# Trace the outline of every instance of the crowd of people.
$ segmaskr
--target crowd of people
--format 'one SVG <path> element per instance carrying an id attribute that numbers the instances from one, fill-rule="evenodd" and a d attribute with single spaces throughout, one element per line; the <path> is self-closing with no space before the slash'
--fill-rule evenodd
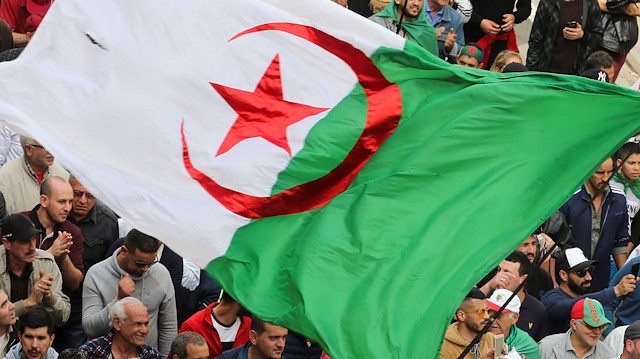
<path id="1" fill-rule="evenodd" d="M 44 359 L 67 358 L 225 358 L 329 358 L 317 344 L 298 333 L 257 318 L 215 283 L 207 274 L 156 239 L 129 226 L 65 169 L 54 163 L 54 156 L 35 139 L 19 135 L 3 126 L 0 132 L 0 217 L 1 221 L 0 272 L 0 358 Z M 545 223 L 471 290 L 459 307 L 443 339 L 440 358 L 457 358 L 469 347 L 467 358 L 493 358 L 496 350 L 529 359 L 544 358 L 640 358 L 640 292 L 636 292 L 637 272 L 633 264 L 640 263 L 640 221 L 633 222 L 640 207 L 640 144 L 630 141 L 608 160 Z M 453 64 L 499 72 L 542 71 L 585 76 L 612 83 L 637 39 L 636 8 L 634 0 L 540 0 L 532 27 L 526 63 L 518 51 L 513 26 L 531 15 L 531 0 L 495 0 L 490 3 L 477 0 L 379 0 L 361 1 L 333 0 Z M 15 58 L 30 39 L 51 4 L 49 0 L 1 0 L 0 11 L 0 60 Z M 496 335 L 504 336 L 504 348 L 495 348 Z"/>

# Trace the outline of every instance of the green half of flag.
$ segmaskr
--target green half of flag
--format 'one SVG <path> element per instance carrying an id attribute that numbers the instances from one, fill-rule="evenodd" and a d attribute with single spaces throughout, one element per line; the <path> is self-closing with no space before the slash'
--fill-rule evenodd
<path id="1" fill-rule="evenodd" d="M 637 116 L 640 94 L 629 90 L 577 77 L 536 74 L 502 75 L 445 64 L 409 42 L 404 51 L 381 48 L 371 57 L 389 81 L 401 87 L 403 112 L 399 126 L 366 165 L 349 188 L 325 206 L 309 212 L 257 220 L 238 230 L 225 256 L 212 261 L 207 271 L 244 306 L 261 318 L 300 332 L 319 343 L 335 359 L 436 358 L 450 317 L 471 287 L 520 243 L 573 193 L 600 163 L 639 128 Z M 319 178 L 341 162 L 364 128 L 367 104 L 363 89 L 359 86 L 311 130 L 304 147 L 280 176 L 273 193 Z"/>

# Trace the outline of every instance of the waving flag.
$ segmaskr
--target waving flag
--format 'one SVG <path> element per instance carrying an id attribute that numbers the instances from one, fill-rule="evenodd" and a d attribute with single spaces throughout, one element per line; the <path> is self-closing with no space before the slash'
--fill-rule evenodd
<path id="1" fill-rule="evenodd" d="M 219 2 L 207 0 L 57 0 L 19 60 L 1 66 L 0 118 L 14 129 L 37 138 L 98 197 L 137 228 L 159 238 L 177 252 L 204 267 L 243 305 L 260 317 L 300 332 L 319 342 L 333 358 L 435 358 L 449 320 L 468 289 L 558 207 L 606 156 L 638 129 L 637 113 L 640 93 L 578 77 L 526 74 L 502 75 L 449 65 L 391 32 L 326 0 L 250 0 Z"/>

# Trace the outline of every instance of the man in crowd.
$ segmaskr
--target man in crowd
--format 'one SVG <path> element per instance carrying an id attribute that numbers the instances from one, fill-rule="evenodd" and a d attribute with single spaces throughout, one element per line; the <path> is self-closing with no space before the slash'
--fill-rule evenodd
<path id="1" fill-rule="evenodd" d="M 549 320 L 549 334 L 561 333 L 569 329 L 570 319 L 568 314 L 575 303 L 588 296 L 602 303 L 608 304 L 616 298 L 631 292 L 636 288 L 636 276 L 627 274 L 615 287 L 608 288 L 598 292 L 591 292 L 591 271 L 597 261 L 587 259 L 579 248 L 570 248 L 560 253 L 556 261 L 556 277 L 560 286 L 546 293 L 541 302 L 547 309 Z"/>
<path id="2" fill-rule="evenodd" d="M 205 339 L 208 345 L 209 353 L 209 358 L 214 358 L 226 350 L 240 347 L 249 341 L 249 335 L 251 324 L 250 314 L 243 306 L 230 296 L 227 292 L 223 292 L 222 298 L 220 302 L 213 303 L 206 308 L 196 313 L 184 322 L 180 329 L 180 333 L 187 331 L 192 331 L 201 334 Z"/>
<path id="3" fill-rule="evenodd" d="M 250 341 L 241 347 L 229 350 L 216 357 L 218 359 L 287 359 L 282 355 L 285 347 L 288 330 L 284 328 L 271 323 L 266 322 L 258 318 L 254 317 L 251 324 Z"/>
<path id="4" fill-rule="evenodd" d="M 31 212 L 21 212 L 30 218 L 41 233 L 37 238 L 37 246 L 53 255 L 62 275 L 63 285 L 63 292 L 69 297 L 71 304 L 71 311 L 69 319 L 63 327 L 56 327 L 56 334 L 58 338 L 53 347 L 60 352 L 67 348 L 81 346 L 86 340 L 81 324 L 82 310 L 82 281 L 84 277 L 84 267 L 82 259 L 83 245 L 83 237 L 79 228 L 67 220 L 73 202 L 73 194 L 70 184 L 64 179 L 57 176 L 52 176 L 42 181 L 40 202 Z"/>
<path id="5" fill-rule="evenodd" d="M 149 330 L 145 343 L 159 350 L 162 356 L 166 357 L 169 353 L 171 343 L 177 334 L 176 304 L 173 285 L 169 273 L 163 265 L 155 265 L 157 261 L 158 240 L 139 231 L 134 229 L 126 237 L 123 246 L 110 257 L 90 268 L 86 276 L 83 289 L 83 299 L 82 322 L 86 334 L 91 338 L 107 334 L 110 327 L 108 315 L 111 308 L 117 301 L 130 296 L 140 299 L 148 311 L 149 319 Z"/>
<path id="6" fill-rule="evenodd" d="M 15 313 L 19 318 L 29 309 L 37 305 L 41 305 L 51 313 L 56 325 L 63 325 L 68 319 L 70 311 L 70 300 L 62 291 L 62 276 L 53 256 L 49 253 L 36 248 L 36 238 L 40 233 L 29 218 L 22 214 L 13 214 L 5 219 L 2 225 L 2 241 L 4 245 L 0 247 L 0 289 L 8 295 L 11 302 L 15 303 Z"/>
<path id="7" fill-rule="evenodd" d="M 48 312 L 39 306 L 29 309 L 26 313 L 20 317 L 19 331 L 18 335 L 20 343 L 13 346 L 6 355 L 6 359 L 56 359 L 59 355 L 51 346 L 55 336 L 53 321 Z"/>
<path id="8" fill-rule="evenodd" d="M 451 63 L 455 63 L 458 52 L 465 43 L 463 28 L 463 21 L 461 15 L 456 12 L 449 4 L 449 0 L 428 0 L 425 5 L 427 19 L 433 27 L 437 29 L 437 34 L 440 33 L 438 37 L 438 54 L 441 59 L 446 60 Z"/>
<path id="9" fill-rule="evenodd" d="M 540 353 L 541 359 L 583 358 L 588 353 L 590 353 L 589 359 L 610 359 L 615 357 L 615 352 L 608 346 L 600 341 L 600 337 L 607 324 L 612 324 L 605 318 L 602 306 L 597 300 L 589 298 L 578 300 L 572 307 L 571 312 L 570 329 L 565 333 L 556 334 L 548 336 L 539 342 Z"/>
<path id="10" fill-rule="evenodd" d="M 474 68 L 483 68 L 481 67 L 483 56 L 483 52 L 479 45 L 472 43 L 466 43 L 460 50 L 456 58 L 456 63 L 462 66 Z"/>
<path id="11" fill-rule="evenodd" d="M 503 334 L 509 351 L 515 348 L 518 353 L 524 356 L 528 359 L 539 359 L 539 349 L 537 343 L 527 333 L 520 329 L 515 325 L 518 321 L 521 307 L 521 303 L 518 296 L 513 297 L 513 299 L 507 303 L 513 292 L 506 289 L 496 289 L 487 301 L 488 307 L 496 311 L 506 305 L 502 312 L 491 325 L 489 329 L 493 334 Z"/>
<path id="12" fill-rule="evenodd" d="M 148 334 L 150 322 L 147 310 L 141 302 L 135 298 L 131 297 L 125 297 L 112 305 L 109 312 L 109 318 L 112 328 L 107 335 L 96 338 L 84 344 L 79 348 L 87 353 L 90 359 L 129 358 L 152 359 L 160 359 L 162 355 L 154 348 L 144 343 Z"/>
<path id="13" fill-rule="evenodd" d="M 69 173 L 57 164 L 54 164 L 54 156 L 48 152 L 45 148 L 32 138 L 20 136 L 21 144 L 24 150 L 24 155 L 13 160 L 0 167 L 0 190 L 5 198 L 7 214 L 11 214 L 30 210 L 39 203 L 40 195 L 40 183 L 50 176 L 57 176 L 68 179 Z"/>
<path id="14" fill-rule="evenodd" d="M 637 287 L 625 296 L 617 297 L 608 303 L 603 305 L 607 319 L 613 323 L 615 318 L 616 327 L 624 325 L 629 325 L 638 320 L 640 320 L 640 288 Z M 611 285 L 613 286 L 617 285 L 626 277 L 630 274 L 637 276 L 639 273 L 631 273 L 632 266 L 636 263 L 640 263 L 640 257 L 633 258 L 621 268 L 614 278 Z M 614 327 L 610 327 L 605 330 L 605 335 L 609 334 Z"/>
<path id="15" fill-rule="evenodd" d="M 170 359 L 209 359 L 209 352 L 207 344 L 204 338 L 200 334 L 193 332 L 187 331 L 179 334 L 173 342 L 171 346 L 171 351 L 172 355 Z"/>
<path id="16" fill-rule="evenodd" d="M 450 324 L 446 332 L 440 353 L 440 359 L 457 359 L 464 350 L 481 330 L 488 322 L 494 312 L 487 304 L 486 297 L 480 290 L 474 287 L 462 302 L 456 313 L 457 322 Z M 480 340 L 478 349 L 482 354 L 486 354 L 488 350 L 494 347 L 494 334 L 490 332 L 486 332 Z M 469 358 L 473 358 L 473 355 L 468 355 Z"/>
<path id="17" fill-rule="evenodd" d="M 26 45 L 29 41 L 54 0 L 28 0 L 24 1 L 16 0 L 5 0 L 0 3 L 0 18 L 8 23 L 12 31 L 13 43 L 14 47 L 21 47 Z"/>
<path id="18" fill-rule="evenodd" d="M 517 312 L 516 326 L 531 336 L 536 341 L 538 341 L 547 335 L 547 330 L 548 322 L 546 308 L 535 298 L 527 293 L 523 290 L 517 291 L 517 296 L 520 304 Z M 497 276 L 502 273 L 507 273 L 513 276 L 513 279 L 501 281 L 491 281 L 488 283 L 495 283 L 496 287 L 491 289 L 485 295 L 498 289 L 506 289 L 513 292 L 517 289 L 519 285 L 527 279 L 531 265 L 526 255 L 521 252 L 515 251 L 499 264 L 497 270 Z"/>
<path id="19" fill-rule="evenodd" d="M 516 250 L 525 254 L 532 265 L 528 280 L 525 286 L 527 293 L 538 299 L 540 299 L 543 293 L 554 288 L 554 284 L 551 275 L 545 270 L 538 265 L 534 265 L 534 261 L 536 260 L 538 251 L 538 241 L 533 234 L 528 237 L 525 240 Z"/>
<path id="20" fill-rule="evenodd" d="M 438 48 L 436 32 L 432 25 L 427 21 L 423 7 L 423 0 L 392 0 L 384 9 L 378 13 L 373 15 L 369 19 L 382 26 L 419 45 L 436 56 L 438 56 Z M 401 29 L 398 33 L 398 25 Z"/>
<path id="21" fill-rule="evenodd" d="M 585 66 L 585 71 L 591 69 L 596 69 L 603 70 L 608 76 L 610 80 L 609 82 L 612 83 L 616 80 L 614 78 L 615 76 L 614 59 L 606 52 L 602 50 L 599 50 L 592 53 L 587 59 Z"/>
<path id="22" fill-rule="evenodd" d="M 104 259 L 108 250 L 111 246 L 118 238 L 118 223 L 116 214 L 103 204 L 98 202 L 95 196 L 73 176 L 70 181 L 73 192 L 73 204 L 68 219 L 80 228 L 83 236 L 84 244 L 83 259 L 85 270 Z"/>
<path id="23" fill-rule="evenodd" d="M 14 326 L 16 322 L 15 307 L 4 292 L 0 290 L 0 356 L 5 357 L 12 346 L 18 342 L 17 330 L 14 330 Z"/>
<path id="24" fill-rule="evenodd" d="M 623 353 L 620 355 L 620 359 L 635 359 L 640 358 L 640 341 L 637 339 L 640 339 L 640 321 L 636 321 L 629 325 L 626 329 L 624 335 Z"/>
<path id="25" fill-rule="evenodd" d="M 593 280 L 590 286 L 594 292 L 608 287 L 610 276 L 609 258 L 612 254 L 616 265 L 619 270 L 626 260 L 627 248 L 627 241 L 630 235 L 629 220 L 625 194 L 614 187 L 609 187 L 608 181 L 611 177 L 613 168 L 613 162 L 612 158 L 607 158 L 587 181 L 560 209 L 568 222 L 573 224 L 571 228 L 574 242 L 582 251 L 587 258 L 598 261 L 603 264 L 596 267 L 592 273 Z M 584 212 L 586 206 L 588 210 Z"/>

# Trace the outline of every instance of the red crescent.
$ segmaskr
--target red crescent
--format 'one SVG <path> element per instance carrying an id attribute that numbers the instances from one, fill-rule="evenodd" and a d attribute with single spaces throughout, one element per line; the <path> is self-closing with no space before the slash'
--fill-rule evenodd
<path id="1" fill-rule="evenodd" d="M 254 219 L 305 212 L 324 206 L 333 198 L 346 190 L 360 171 L 382 144 L 396 129 L 402 114 L 402 102 L 400 89 L 397 85 L 389 82 L 368 56 L 350 44 L 312 27 L 288 23 L 271 23 L 257 26 L 242 32 L 234 37 L 230 41 L 247 34 L 269 30 L 283 31 L 311 42 L 340 58 L 353 70 L 365 92 L 368 102 L 367 119 L 364 130 L 351 150 L 339 165 L 321 178 L 291 188 L 269 197 L 258 197 L 245 194 L 223 187 L 194 167 L 190 161 L 188 147 L 184 134 L 184 120 L 181 126 L 184 164 L 189 175 L 195 180 L 212 196 L 230 211 L 243 217 Z"/>

